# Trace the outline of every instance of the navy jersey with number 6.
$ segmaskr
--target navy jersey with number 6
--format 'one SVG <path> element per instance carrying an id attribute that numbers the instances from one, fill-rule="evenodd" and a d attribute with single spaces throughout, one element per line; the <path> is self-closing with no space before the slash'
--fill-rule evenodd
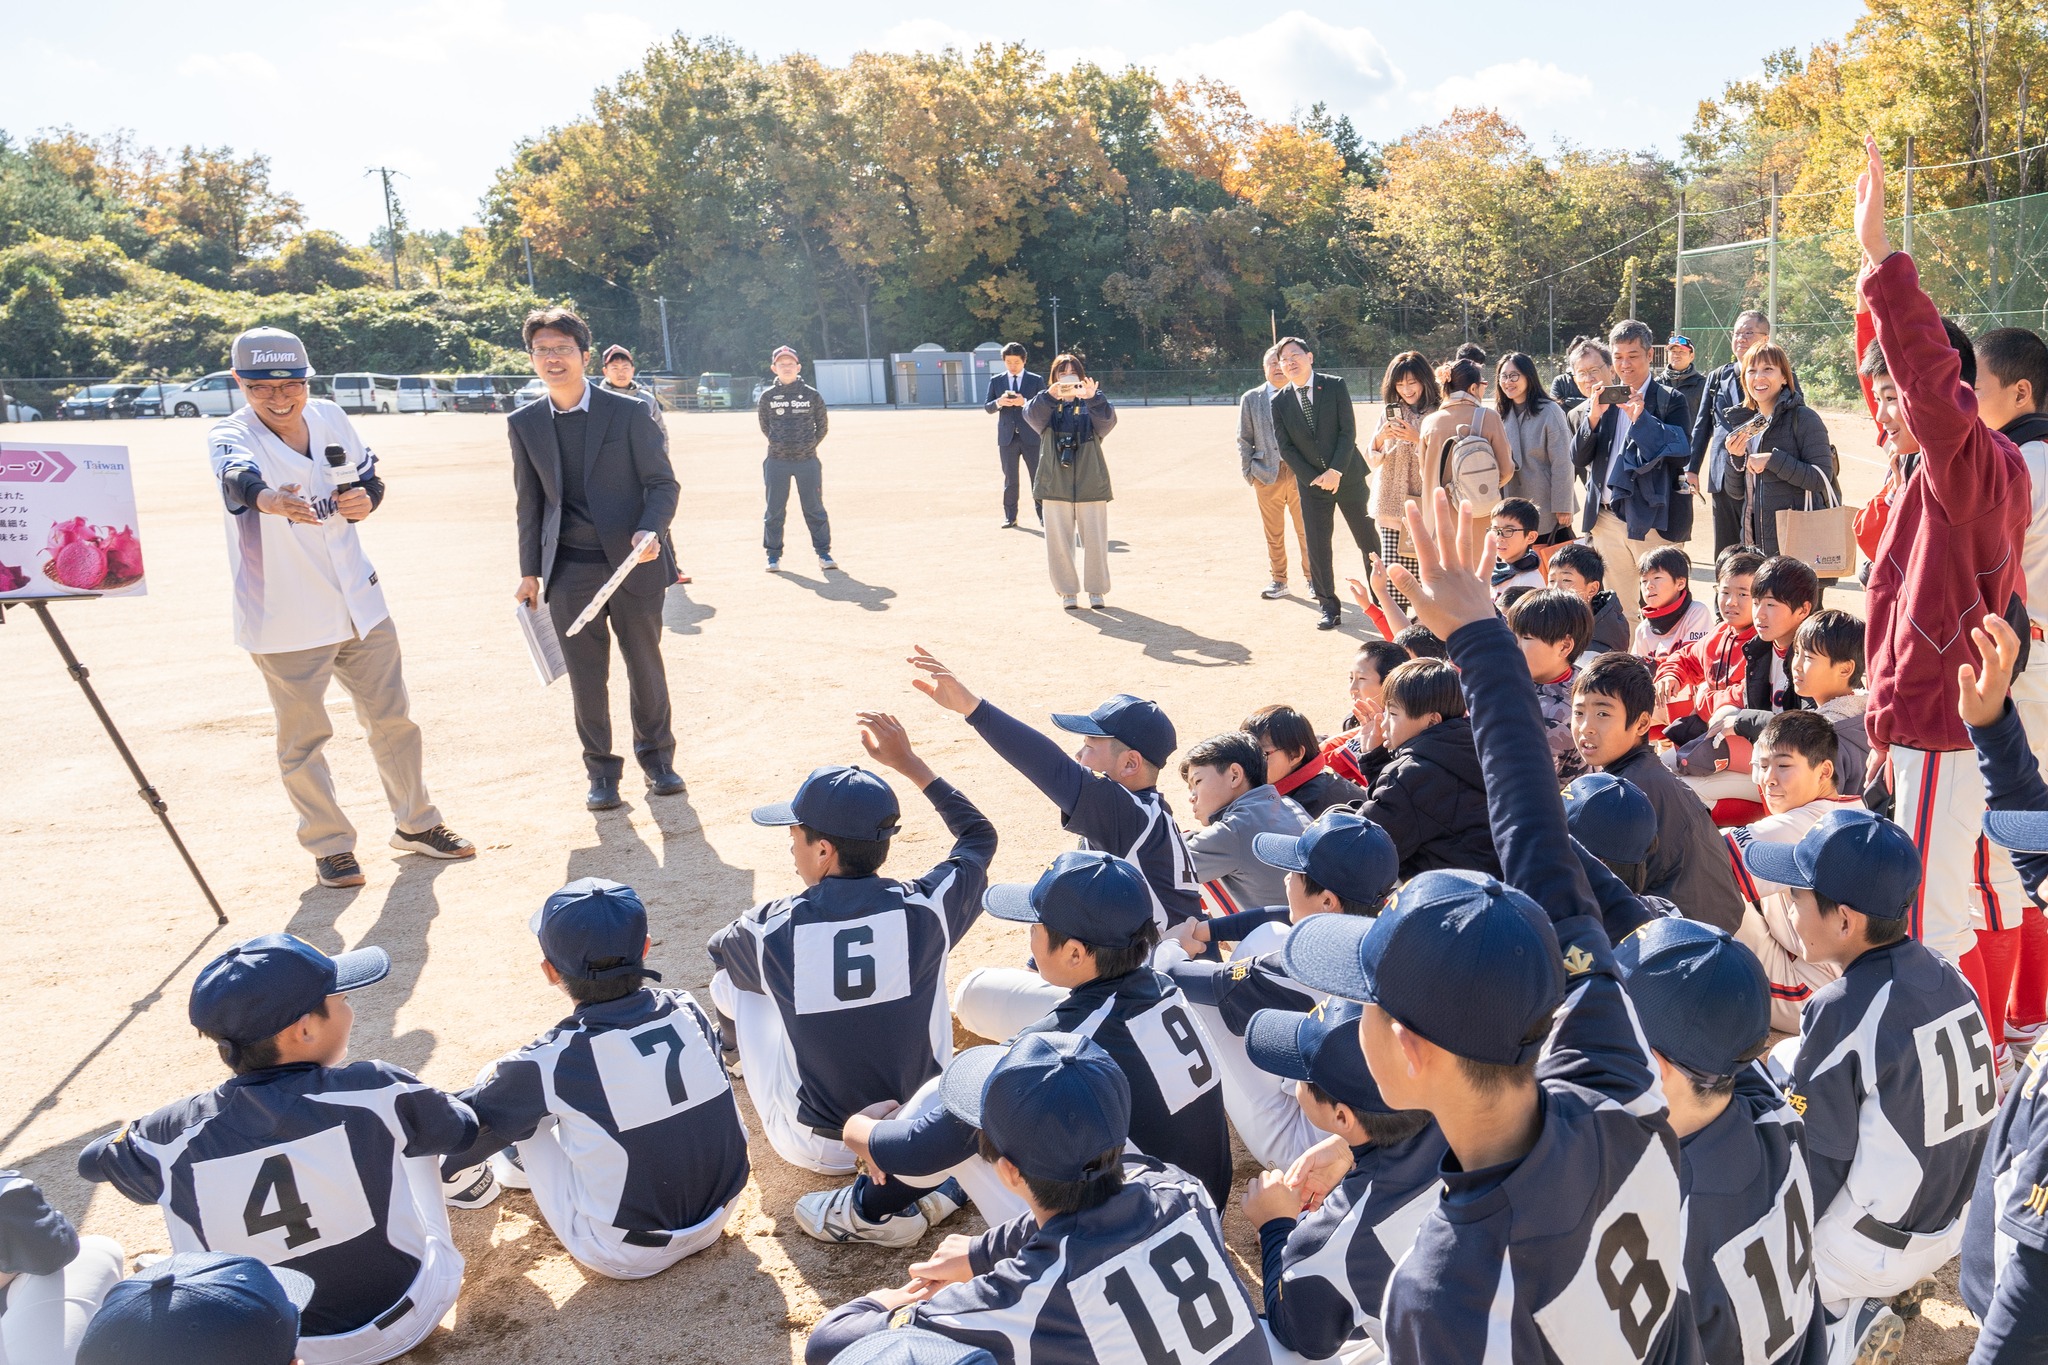
<path id="1" fill-rule="evenodd" d="M 623 1238 L 691 1229 L 739 1194 L 748 1177 L 747 1138 L 718 1049 L 716 1031 L 691 995 L 683 991 L 644 988 L 618 1000 L 584 1006 L 537 1041 L 493 1064 L 489 1076 L 460 1096 L 476 1113 L 483 1127 L 472 1149 L 442 1163 L 448 1175 L 510 1143 L 526 1140 L 551 1118 L 572 1172 L 571 1201 L 594 1225 L 616 1228 Z"/>
<path id="2" fill-rule="evenodd" d="M 964 795 L 940 778 L 924 790 L 956 840 L 948 858 L 914 881 L 869 877 L 829 877 L 800 893 L 760 904 L 713 936 L 707 951 L 738 989 L 767 995 L 777 1006 L 797 1062 L 797 1117 L 815 1130 L 836 1137 L 848 1117 L 881 1100 L 905 1101 L 952 1056 L 952 1023 L 945 989 L 947 953 L 978 917 L 997 840 L 995 828 Z"/>
<path id="3" fill-rule="evenodd" d="M 1494 619 L 1467 624 L 1447 642 L 1465 691 L 1484 774 L 1489 817 L 1506 880 L 1551 914 L 1567 972 L 1566 995 L 1536 1069 L 1541 1128 L 1533 1146 L 1519 1161 L 1467 1172 L 1447 1155 L 1442 1196 L 1389 1281 L 1384 1316 L 1388 1359 L 1396 1365 L 1508 1361 L 1571 1365 L 1697 1361 L 1700 1348 L 1685 1287 L 1678 1146 L 1668 1125 L 1659 1077 L 1620 981 L 1599 910 L 1570 842 L 1533 683 L 1506 624 Z"/>
<path id="4" fill-rule="evenodd" d="M 1269 1365 L 1271 1354 L 1249 1294 L 1233 1272 L 1215 1209 L 1198 1183 L 1153 1161 L 1126 1158 L 1124 1187 L 1096 1209 L 1056 1216 L 1040 1229 L 1029 1214 L 982 1234 L 969 1245 L 973 1280 L 946 1285 L 929 1299 L 888 1314 L 873 1298 L 857 1299 L 831 1312 L 816 1327 L 806 1349 L 806 1365 L 824 1365 L 852 1342 L 874 1331 L 916 1326 L 992 1353 L 999 1365 Z"/>
<path id="5" fill-rule="evenodd" d="M 1828 1344 L 1815 1290 L 1812 1194 L 1799 1117 L 1761 1066 L 1753 1064 L 1738 1072 L 1733 1100 L 1715 1121 L 1682 1139 L 1686 1229 L 1685 1267 L 1702 1350 L 1708 1365 L 1822 1365 Z"/>
<path id="6" fill-rule="evenodd" d="M 302 1062 L 235 1076 L 213 1091 L 167 1106 L 85 1147 L 78 1169 L 86 1180 L 111 1183 L 132 1201 L 162 1205 L 174 1252 L 235 1253 L 299 1271 L 314 1280 L 314 1295 L 301 1317 L 305 1336 L 329 1336 L 353 1331 L 383 1316 L 408 1295 L 430 1233 L 446 1237 L 447 1225 L 436 1158 L 471 1146 L 478 1120 L 466 1104 L 383 1062 L 363 1061 L 332 1069 Z"/>

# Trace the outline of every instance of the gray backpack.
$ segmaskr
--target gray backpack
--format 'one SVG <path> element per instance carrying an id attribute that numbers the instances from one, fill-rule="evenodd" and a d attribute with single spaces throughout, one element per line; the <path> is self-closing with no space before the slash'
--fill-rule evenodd
<path id="1" fill-rule="evenodd" d="M 1473 424 L 1459 427 L 1456 434 L 1445 441 L 1441 452 L 1440 481 L 1454 503 L 1469 502 L 1477 515 L 1487 515 L 1502 496 L 1499 463 L 1495 449 L 1483 434 L 1484 409 L 1475 403 Z"/>

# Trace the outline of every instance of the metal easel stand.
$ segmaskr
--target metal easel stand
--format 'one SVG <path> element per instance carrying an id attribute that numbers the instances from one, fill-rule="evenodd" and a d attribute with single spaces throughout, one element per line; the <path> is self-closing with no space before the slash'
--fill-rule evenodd
<path id="1" fill-rule="evenodd" d="M 89 680 L 89 670 L 78 660 L 48 609 L 51 600 L 77 600 L 77 596 L 53 599 L 35 598 L 0 601 L 0 623 L 4 623 L 5 611 L 8 606 L 27 606 L 37 615 L 50 637 L 73 680 L 77 682 L 94 712 L 138 785 L 138 794 L 155 814 L 214 913 L 218 924 L 226 924 L 229 920 L 168 816 L 166 804 L 139 766 Z"/>

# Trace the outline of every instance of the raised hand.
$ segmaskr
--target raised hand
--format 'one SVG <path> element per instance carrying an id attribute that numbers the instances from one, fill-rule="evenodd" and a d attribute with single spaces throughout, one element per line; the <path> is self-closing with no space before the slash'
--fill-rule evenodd
<path id="1" fill-rule="evenodd" d="M 1885 220 L 1886 195 L 1883 164 L 1874 135 L 1865 134 L 1866 168 L 1857 179 L 1854 219 L 1857 236 L 1862 247 L 1867 267 L 1874 268 L 1892 253 Z"/>
<path id="2" fill-rule="evenodd" d="M 2020 641 L 2009 623 L 1997 615 L 1986 614 L 1981 626 L 1972 629 L 1971 636 L 1982 661 L 1982 671 L 1967 662 L 1957 668 L 1960 686 L 1959 713 L 1967 725 L 1980 728 L 1993 724 L 2002 716 L 2012 676 L 2020 655 Z"/>
<path id="3" fill-rule="evenodd" d="M 979 704 L 980 699 L 966 688 L 952 671 L 921 646 L 915 646 L 913 655 L 907 660 L 920 674 L 912 679 L 912 686 L 944 708 L 964 716 L 970 714 Z"/>
<path id="4" fill-rule="evenodd" d="M 1420 570 L 1419 577 L 1397 563 L 1388 573 L 1393 587 L 1409 600 L 1409 616 L 1446 642 L 1462 626 L 1495 616 L 1495 610 L 1487 575 L 1481 569 L 1495 560 L 1495 538 L 1489 529 L 1482 537 L 1474 535 L 1472 510 L 1468 504 L 1453 509 L 1447 491 L 1439 485 L 1426 510 L 1410 500 L 1403 511 Z"/>
<path id="5" fill-rule="evenodd" d="M 902 724 L 893 715 L 874 711 L 864 711 L 857 714 L 857 723 L 863 748 L 873 760 L 908 777 L 922 789 L 934 777 L 930 769 L 915 751 Z"/>

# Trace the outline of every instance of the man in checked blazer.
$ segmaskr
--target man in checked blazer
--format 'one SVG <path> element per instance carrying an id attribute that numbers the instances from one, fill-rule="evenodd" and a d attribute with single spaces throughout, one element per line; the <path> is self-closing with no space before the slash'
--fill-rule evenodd
<path id="1" fill-rule="evenodd" d="M 671 706 L 660 645 L 664 593 L 677 574 L 665 535 L 680 499 L 662 432 L 644 402 L 589 383 L 585 376 L 591 335 L 585 321 L 565 308 L 535 310 L 526 317 L 522 333 L 536 373 L 548 386 L 547 396 L 510 415 L 508 426 L 516 493 L 520 583 L 515 597 L 532 608 L 545 603 L 561 640 L 589 784 L 586 806 L 594 811 L 617 807 L 624 760 L 613 753 L 608 691 L 611 637 L 616 633 L 629 684 L 634 753 L 655 796 L 675 795 L 685 788 L 674 769 Z M 572 638 L 566 630 L 619 565 L 631 557 L 639 562 L 590 624 Z M 636 551 L 633 542 L 642 531 L 653 537 Z"/>
<path id="2" fill-rule="evenodd" d="M 1356 418 L 1345 381 L 1337 375 L 1315 372 L 1313 352 L 1305 340 L 1290 336 L 1277 343 L 1288 387 L 1275 395 L 1272 404 L 1281 456 L 1297 478 L 1305 528 L 1311 589 L 1322 611 L 1317 629 L 1335 630 L 1341 622 L 1341 603 L 1336 593 L 1332 541 L 1336 516 L 1341 513 L 1364 559 L 1379 551 L 1379 537 L 1368 507 L 1367 467 L 1356 442 Z"/>

